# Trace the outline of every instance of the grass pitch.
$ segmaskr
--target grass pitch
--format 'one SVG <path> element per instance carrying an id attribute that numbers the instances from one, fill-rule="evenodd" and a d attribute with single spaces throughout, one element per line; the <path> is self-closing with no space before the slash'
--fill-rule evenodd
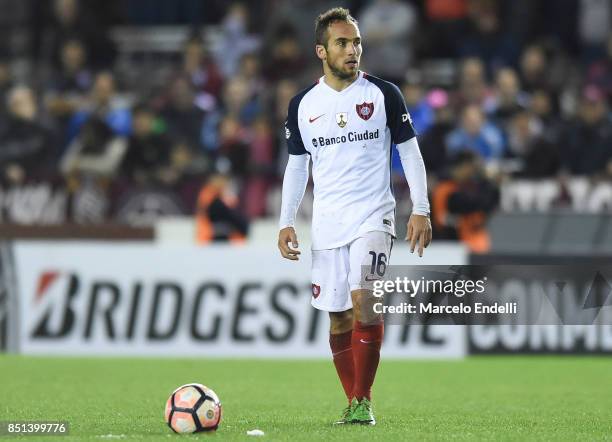
<path id="1" fill-rule="evenodd" d="M 0 420 L 61 420 L 70 422 L 70 434 L 65 439 L 97 441 L 114 440 L 141 441 L 200 440 L 250 440 L 245 431 L 258 428 L 265 432 L 264 440 L 359 440 L 363 438 L 369 441 L 421 440 L 612 440 L 612 358 L 534 357 L 473 358 L 459 362 L 382 361 L 374 391 L 374 408 L 378 423 L 376 427 L 331 426 L 345 404 L 343 395 L 331 361 L 208 360 L 195 359 L 48 358 L 40 357 L 0 356 Z M 174 435 L 163 421 L 164 402 L 175 387 L 188 382 L 200 382 L 213 388 L 222 399 L 224 417 L 217 433 L 184 436 Z M 52 441 L 60 438 L 29 436 L 18 439 Z M 16 438 L 0 437 L 0 441 Z"/>

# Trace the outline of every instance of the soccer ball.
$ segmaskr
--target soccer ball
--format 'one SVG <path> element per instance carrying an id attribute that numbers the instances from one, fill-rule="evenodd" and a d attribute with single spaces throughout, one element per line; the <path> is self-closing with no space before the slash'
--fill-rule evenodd
<path id="1" fill-rule="evenodd" d="M 171 394 L 166 403 L 165 412 L 165 421 L 172 430 L 177 433 L 191 433 L 216 430 L 220 422 L 222 412 L 220 400 L 213 390 L 201 384 L 191 383 L 182 386 L 178 388 Z"/>

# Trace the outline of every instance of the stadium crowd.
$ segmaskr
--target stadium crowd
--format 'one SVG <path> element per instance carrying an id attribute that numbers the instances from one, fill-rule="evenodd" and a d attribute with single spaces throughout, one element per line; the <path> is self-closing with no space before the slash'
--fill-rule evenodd
<path id="1" fill-rule="evenodd" d="M 233 2 L 217 0 L 133 0 L 119 1 L 55 0 L 51 2 L 0 0 L 5 15 L 0 28 L 0 88 L 0 157 L 3 192 L 43 181 L 67 191 L 69 218 L 80 222 L 123 221 L 138 224 L 153 218 L 138 218 L 138 210 L 156 213 L 215 213 L 211 217 L 230 217 L 244 234 L 244 220 L 276 215 L 278 191 L 287 157 L 283 127 L 289 98 L 322 75 L 312 47 L 315 14 L 333 6 L 348 6 L 359 21 L 364 43 L 362 70 L 396 82 L 402 90 L 417 131 L 430 182 L 434 227 L 444 237 L 449 215 L 479 214 L 478 223 L 498 205 L 497 186 L 516 177 L 561 179 L 574 175 L 606 180 L 612 178 L 612 2 L 608 0 L 356 0 L 268 0 Z M 187 36 L 176 52 L 127 53 L 113 30 L 118 26 L 137 29 L 161 25 L 183 26 Z M 399 196 L 407 191 L 398 159 L 393 160 Z M 128 196 L 145 190 L 153 192 L 141 201 L 135 216 Z M 219 198 L 209 196 L 215 188 Z"/>

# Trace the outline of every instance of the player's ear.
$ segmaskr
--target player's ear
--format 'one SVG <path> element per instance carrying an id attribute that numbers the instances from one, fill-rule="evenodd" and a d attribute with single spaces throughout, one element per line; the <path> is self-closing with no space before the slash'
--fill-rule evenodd
<path id="1" fill-rule="evenodd" d="M 325 46 L 321 45 L 317 45 L 315 46 L 315 50 L 317 57 L 321 60 L 325 60 L 327 55 L 327 50 L 326 52 Z"/>

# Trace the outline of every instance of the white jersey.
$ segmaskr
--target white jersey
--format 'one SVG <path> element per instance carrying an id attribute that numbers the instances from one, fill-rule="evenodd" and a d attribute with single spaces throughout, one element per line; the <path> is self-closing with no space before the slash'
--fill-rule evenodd
<path id="1" fill-rule="evenodd" d="M 392 145 L 402 143 L 414 137 L 415 133 L 403 98 L 398 88 L 393 84 L 359 71 L 357 80 L 339 93 L 325 83 L 323 77 L 315 84 L 295 96 L 290 102 L 286 127 L 286 132 L 289 154 L 296 155 L 310 154 L 313 164 L 314 198 L 312 228 L 312 250 L 319 250 L 337 248 L 347 244 L 368 231 L 383 231 L 395 235 L 395 202 L 391 181 L 391 159 Z"/>

